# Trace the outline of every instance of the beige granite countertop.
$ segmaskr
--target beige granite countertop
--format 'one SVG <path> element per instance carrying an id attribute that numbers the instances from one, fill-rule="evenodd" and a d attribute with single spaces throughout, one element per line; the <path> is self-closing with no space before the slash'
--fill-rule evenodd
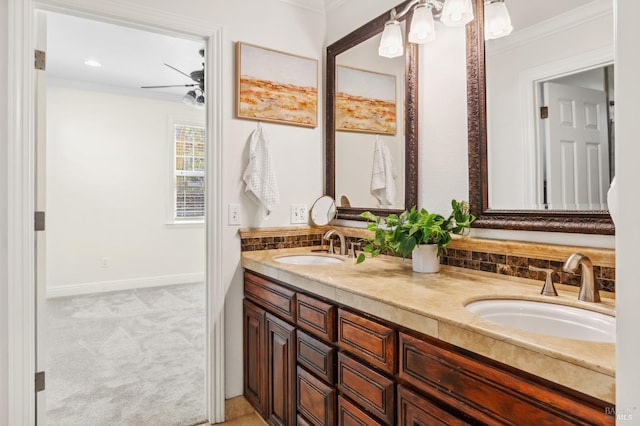
<path id="1" fill-rule="evenodd" d="M 248 269 L 334 301 L 458 346 L 609 402 L 615 403 L 615 344 L 584 341 L 543 335 L 515 329 L 487 321 L 466 310 L 464 306 L 471 301 L 490 298 L 513 298 L 546 301 L 584 308 L 615 315 L 613 299 L 603 297 L 603 302 L 598 304 L 577 301 L 577 288 L 557 285 L 559 296 L 552 298 L 539 295 L 542 282 L 444 266 L 438 274 L 419 274 L 412 271 L 410 261 L 386 256 L 367 259 L 363 264 L 356 265 L 353 258 L 336 265 L 294 265 L 275 262 L 276 257 L 295 254 L 310 254 L 313 247 L 242 252 L 242 267 Z"/>

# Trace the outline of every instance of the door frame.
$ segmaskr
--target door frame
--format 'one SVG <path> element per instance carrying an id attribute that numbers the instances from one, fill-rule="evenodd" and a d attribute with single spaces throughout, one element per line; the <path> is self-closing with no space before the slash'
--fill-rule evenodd
<path id="1" fill-rule="evenodd" d="M 206 354 L 206 402 L 208 422 L 215 423 L 224 421 L 225 382 L 224 353 L 224 284 L 222 270 L 223 263 L 222 144 L 222 79 L 223 29 L 204 20 L 171 14 L 155 8 L 135 5 L 123 0 L 88 2 L 80 0 L 9 0 L 8 35 L 8 291 L 8 425 L 35 425 L 35 398 L 34 385 L 35 363 L 35 252 L 34 210 L 35 180 L 34 172 L 35 150 L 35 114 L 33 54 L 34 15 L 36 8 L 110 21 L 177 35 L 191 35 L 206 40 L 206 77 L 209 89 L 206 93 L 207 113 L 206 129 L 207 133 L 206 194 Z"/>

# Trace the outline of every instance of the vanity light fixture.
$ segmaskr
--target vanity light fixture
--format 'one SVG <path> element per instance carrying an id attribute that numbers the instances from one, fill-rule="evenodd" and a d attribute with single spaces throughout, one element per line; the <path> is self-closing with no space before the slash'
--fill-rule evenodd
<path id="1" fill-rule="evenodd" d="M 485 40 L 495 39 L 509 35 L 513 29 L 509 13 L 504 0 L 487 0 L 485 3 Z"/>
<path id="2" fill-rule="evenodd" d="M 434 15 L 439 18 L 441 22 L 448 26 L 464 26 L 474 18 L 471 0 L 411 0 L 399 14 L 392 8 L 390 20 L 386 22 L 378 50 L 380 56 L 391 58 L 400 56 L 404 53 L 401 28 L 398 19 L 401 18 L 414 8 L 408 38 L 411 43 L 423 44 L 435 39 L 435 30 Z"/>

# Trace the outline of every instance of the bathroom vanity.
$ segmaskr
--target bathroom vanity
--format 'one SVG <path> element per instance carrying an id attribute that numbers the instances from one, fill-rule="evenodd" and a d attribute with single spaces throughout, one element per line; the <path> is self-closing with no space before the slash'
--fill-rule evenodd
<path id="1" fill-rule="evenodd" d="M 464 306 L 471 301 L 492 298 L 544 300 L 537 281 L 513 278 L 445 266 L 439 274 L 415 274 L 409 262 L 383 255 L 357 266 L 351 258 L 332 265 L 301 265 L 281 263 L 276 258 L 286 255 L 305 255 L 311 253 L 309 248 L 245 252 L 241 257 L 245 271 L 244 330 L 244 382 L 245 396 L 270 425 L 349 425 L 480 424 L 593 425 L 614 424 L 615 376 L 613 343 L 593 342 L 542 335 L 492 323 L 471 313 Z M 603 303 L 587 305 L 577 300 L 577 294 L 560 285 L 560 295 L 552 301 L 613 314 L 613 300 L 603 298 Z"/>

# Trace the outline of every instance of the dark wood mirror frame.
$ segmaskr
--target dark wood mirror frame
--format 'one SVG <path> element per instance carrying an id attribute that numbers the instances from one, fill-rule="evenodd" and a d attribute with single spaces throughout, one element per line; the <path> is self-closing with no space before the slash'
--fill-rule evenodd
<path id="1" fill-rule="evenodd" d="M 386 21 L 390 18 L 391 9 L 327 47 L 326 68 L 326 140 L 325 193 L 336 199 L 335 180 L 335 110 L 336 56 L 376 35 L 382 32 Z M 405 35 L 405 121 L 404 125 L 405 133 L 405 208 L 409 209 L 417 205 L 418 177 L 418 46 L 407 42 Z M 348 208 L 338 206 L 338 219 L 361 220 L 360 214 L 366 210 L 380 216 L 402 212 L 402 210 L 382 209 L 373 209 L 353 207 Z M 396 6 L 397 11 L 402 10 L 409 0 Z M 402 19 L 410 22 L 412 13 L 410 12 Z"/>
<path id="2" fill-rule="evenodd" d="M 472 213 L 478 217 L 472 227 L 485 228 L 576 233 L 595 234 L 614 234 L 614 226 L 608 211 L 572 211 L 550 210 L 500 210 L 490 209 L 488 203 L 487 128 L 485 73 L 485 61 L 483 0 L 474 0 L 475 18 L 466 28 L 467 44 L 467 66 L 469 170 L 469 200 Z"/>

